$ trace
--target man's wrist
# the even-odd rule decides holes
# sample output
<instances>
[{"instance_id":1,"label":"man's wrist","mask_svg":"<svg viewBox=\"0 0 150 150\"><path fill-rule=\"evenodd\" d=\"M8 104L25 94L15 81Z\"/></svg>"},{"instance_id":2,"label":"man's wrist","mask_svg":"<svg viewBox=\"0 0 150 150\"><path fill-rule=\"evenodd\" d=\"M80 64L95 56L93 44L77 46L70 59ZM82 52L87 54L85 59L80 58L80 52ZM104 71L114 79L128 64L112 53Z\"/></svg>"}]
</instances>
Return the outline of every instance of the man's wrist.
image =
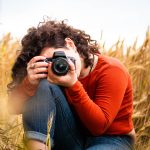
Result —
<instances>
[{"instance_id":1,"label":"man's wrist","mask_svg":"<svg viewBox=\"0 0 150 150\"><path fill-rule=\"evenodd\" d=\"M27 76L26 76L23 81L22 84L23 88L25 92L28 96L33 96L35 93L37 89L38 85L34 85L29 82L31 81L29 81Z\"/></svg>"}]
</instances>

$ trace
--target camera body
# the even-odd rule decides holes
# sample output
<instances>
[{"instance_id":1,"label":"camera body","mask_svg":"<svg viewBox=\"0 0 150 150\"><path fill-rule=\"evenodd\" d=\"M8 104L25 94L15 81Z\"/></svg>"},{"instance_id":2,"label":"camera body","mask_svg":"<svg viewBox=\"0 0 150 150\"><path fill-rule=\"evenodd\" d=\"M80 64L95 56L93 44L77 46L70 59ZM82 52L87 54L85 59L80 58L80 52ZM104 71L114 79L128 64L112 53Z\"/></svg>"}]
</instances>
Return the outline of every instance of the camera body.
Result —
<instances>
[{"instance_id":1,"label":"camera body","mask_svg":"<svg viewBox=\"0 0 150 150\"><path fill-rule=\"evenodd\" d=\"M52 58L46 58L44 61L48 63L51 62L52 62L52 64L51 68L54 74L59 75L57 76L62 76L67 74L70 68L69 66L68 59L70 59L74 64L76 68L75 62L75 58L73 57L67 57L64 52L65 51L57 51L55 52L54 53Z\"/></svg>"}]
</instances>

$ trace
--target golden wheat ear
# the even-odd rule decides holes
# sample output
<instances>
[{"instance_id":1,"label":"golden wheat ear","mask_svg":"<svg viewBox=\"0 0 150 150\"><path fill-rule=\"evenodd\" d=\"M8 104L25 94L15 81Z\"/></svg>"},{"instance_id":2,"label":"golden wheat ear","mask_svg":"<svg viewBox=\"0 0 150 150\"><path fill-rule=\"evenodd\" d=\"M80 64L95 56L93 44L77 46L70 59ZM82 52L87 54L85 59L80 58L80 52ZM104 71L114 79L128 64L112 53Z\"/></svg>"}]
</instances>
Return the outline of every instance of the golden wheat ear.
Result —
<instances>
[{"instance_id":1,"label":"golden wheat ear","mask_svg":"<svg viewBox=\"0 0 150 150\"><path fill-rule=\"evenodd\" d=\"M50 133L51 128L53 119L53 113L50 113L50 115L48 119L47 126L47 134L46 143L46 147L49 149L47 150L51 150L51 146Z\"/></svg>"}]
</instances>

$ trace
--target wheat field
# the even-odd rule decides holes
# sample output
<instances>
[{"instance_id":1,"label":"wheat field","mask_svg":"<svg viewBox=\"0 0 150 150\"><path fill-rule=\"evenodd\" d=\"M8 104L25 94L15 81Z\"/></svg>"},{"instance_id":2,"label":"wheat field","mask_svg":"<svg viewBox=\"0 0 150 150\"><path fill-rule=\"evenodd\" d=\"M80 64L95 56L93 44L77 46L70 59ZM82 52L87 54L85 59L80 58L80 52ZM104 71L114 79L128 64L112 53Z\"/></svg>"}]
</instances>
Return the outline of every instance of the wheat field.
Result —
<instances>
[{"instance_id":1,"label":"wheat field","mask_svg":"<svg viewBox=\"0 0 150 150\"><path fill-rule=\"evenodd\" d=\"M106 49L104 43L99 44L101 53L107 55L118 58L120 60L121 60L128 69L131 75L133 83L134 91L134 108L133 119L137 137L135 150L150 150L150 92L150 33L148 29L146 33L145 39L143 39L143 44L137 48L137 39L131 46L125 47L124 41L118 40L110 49ZM11 34L9 33L0 39L0 150L21 150L25 149L23 142L23 131L21 119L21 116L9 115L7 111L7 85L11 80L11 69L15 59L16 58L20 48L20 40L12 38Z\"/></svg>"}]
</instances>

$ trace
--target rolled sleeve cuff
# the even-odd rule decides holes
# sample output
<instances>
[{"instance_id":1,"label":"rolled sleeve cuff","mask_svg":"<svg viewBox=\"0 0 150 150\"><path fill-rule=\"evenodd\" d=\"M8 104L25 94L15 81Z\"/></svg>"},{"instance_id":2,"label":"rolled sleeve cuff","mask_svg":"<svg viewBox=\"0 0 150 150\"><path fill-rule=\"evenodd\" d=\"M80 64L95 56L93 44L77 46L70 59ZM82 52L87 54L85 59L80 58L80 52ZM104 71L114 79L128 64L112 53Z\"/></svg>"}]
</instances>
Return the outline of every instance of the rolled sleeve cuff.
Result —
<instances>
[{"instance_id":1,"label":"rolled sleeve cuff","mask_svg":"<svg viewBox=\"0 0 150 150\"><path fill-rule=\"evenodd\" d=\"M33 139L31 140L36 140L42 142L42 143L46 143L46 141L47 135L43 134L39 132L32 131L28 131L24 133L24 139L27 143L27 141ZM52 138L50 139L51 143L51 147L55 146L54 145L53 139Z\"/></svg>"}]
</instances>

